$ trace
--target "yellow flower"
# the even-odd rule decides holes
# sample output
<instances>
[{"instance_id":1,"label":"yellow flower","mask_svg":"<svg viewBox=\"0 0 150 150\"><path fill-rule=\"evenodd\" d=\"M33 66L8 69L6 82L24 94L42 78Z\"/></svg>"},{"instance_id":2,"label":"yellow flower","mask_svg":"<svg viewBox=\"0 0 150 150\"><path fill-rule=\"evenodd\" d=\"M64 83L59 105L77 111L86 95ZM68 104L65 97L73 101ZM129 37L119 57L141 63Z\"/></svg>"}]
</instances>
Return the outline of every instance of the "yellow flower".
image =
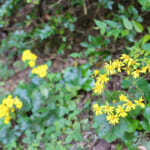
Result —
<instances>
[{"instance_id":1,"label":"yellow flower","mask_svg":"<svg viewBox=\"0 0 150 150\"><path fill-rule=\"evenodd\" d=\"M102 110L102 106L101 108L98 104L94 104L93 107L93 111L95 111L96 116L99 115L103 114Z\"/></svg>"},{"instance_id":2,"label":"yellow flower","mask_svg":"<svg viewBox=\"0 0 150 150\"><path fill-rule=\"evenodd\" d=\"M116 73L115 68L116 67L112 64L111 60L109 64L107 63L106 62L104 67L105 69L107 74L110 75L115 74Z\"/></svg>"},{"instance_id":3,"label":"yellow flower","mask_svg":"<svg viewBox=\"0 0 150 150\"><path fill-rule=\"evenodd\" d=\"M78 65L77 62L74 62L74 68L77 68Z\"/></svg>"},{"instance_id":4,"label":"yellow flower","mask_svg":"<svg viewBox=\"0 0 150 150\"><path fill-rule=\"evenodd\" d=\"M99 70L95 70L94 73L95 78L99 73Z\"/></svg>"},{"instance_id":5,"label":"yellow flower","mask_svg":"<svg viewBox=\"0 0 150 150\"><path fill-rule=\"evenodd\" d=\"M108 102L105 103L107 104L101 107L105 110L103 110L104 112L105 113L110 114L108 113L113 113L115 107L113 106L109 106Z\"/></svg>"},{"instance_id":6,"label":"yellow flower","mask_svg":"<svg viewBox=\"0 0 150 150\"><path fill-rule=\"evenodd\" d=\"M5 117L4 122L6 124L8 124L11 118L9 115Z\"/></svg>"},{"instance_id":7,"label":"yellow flower","mask_svg":"<svg viewBox=\"0 0 150 150\"><path fill-rule=\"evenodd\" d=\"M101 94L104 90L104 85L105 84L101 83L96 82L95 85L95 87L93 89L94 93L97 94Z\"/></svg>"},{"instance_id":8,"label":"yellow flower","mask_svg":"<svg viewBox=\"0 0 150 150\"><path fill-rule=\"evenodd\" d=\"M136 105L129 100L124 101L127 103L123 104L123 106L126 106L126 111L131 111L131 109L135 109Z\"/></svg>"},{"instance_id":9,"label":"yellow flower","mask_svg":"<svg viewBox=\"0 0 150 150\"><path fill-rule=\"evenodd\" d=\"M45 64L46 65L41 65L37 67L32 69L32 74L37 74L38 76L38 77L42 78L46 77L48 68L49 67Z\"/></svg>"},{"instance_id":10,"label":"yellow flower","mask_svg":"<svg viewBox=\"0 0 150 150\"><path fill-rule=\"evenodd\" d=\"M107 118L106 116L107 121L109 121L109 124L114 125L118 124L119 122L119 116L114 114L108 114Z\"/></svg>"},{"instance_id":11,"label":"yellow flower","mask_svg":"<svg viewBox=\"0 0 150 150\"><path fill-rule=\"evenodd\" d=\"M116 60L113 62L113 66L118 70L116 71L121 72L121 67L125 65L121 62L122 61Z\"/></svg>"},{"instance_id":12,"label":"yellow flower","mask_svg":"<svg viewBox=\"0 0 150 150\"><path fill-rule=\"evenodd\" d=\"M14 103L16 106L16 108L21 109L23 104L22 103L17 96L16 98L15 96Z\"/></svg>"},{"instance_id":13,"label":"yellow flower","mask_svg":"<svg viewBox=\"0 0 150 150\"><path fill-rule=\"evenodd\" d=\"M102 83L106 83L110 80L109 79L106 74L99 74L99 77L97 77L97 81Z\"/></svg>"},{"instance_id":14,"label":"yellow flower","mask_svg":"<svg viewBox=\"0 0 150 150\"><path fill-rule=\"evenodd\" d=\"M139 77L140 75L140 71L141 70L137 69L133 72L132 73L132 74L135 79Z\"/></svg>"},{"instance_id":15,"label":"yellow flower","mask_svg":"<svg viewBox=\"0 0 150 150\"><path fill-rule=\"evenodd\" d=\"M143 69L139 72L143 73L146 73L148 68L146 66L141 68Z\"/></svg>"},{"instance_id":16,"label":"yellow flower","mask_svg":"<svg viewBox=\"0 0 150 150\"><path fill-rule=\"evenodd\" d=\"M113 100L113 103L117 102L115 101L117 100Z\"/></svg>"},{"instance_id":17,"label":"yellow flower","mask_svg":"<svg viewBox=\"0 0 150 150\"><path fill-rule=\"evenodd\" d=\"M2 104L7 106L8 108L12 108L14 103L14 100L13 100L11 95L8 95L8 97L4 99L3 98Z\"/></svg>"},{"instance_id":18,"label":"yellow flower","mask_svg":"<svg viewBox=\"0 0 150 150\"><path fill-rule=\"evenodd\" d=\"M126 109L125 111L124 106L122 106L118 105L116 109L116 111L117 115L123 118L125 118L127 116Z\"/></svg>"},{"instance_id":19,"label":"yellow flower","mask_svg":"<svg viewBox=\"0 0 150 150\"><path fill-rule=\"evenodd\" d=\"M123 55L119 58L122 59L124 63L128 63L130 58L130 56L125 54L121 54Z\"/></svg>"},{"instance_id":20,"label":"yellow flower","mask_svg":"<svg viewBox=\"0 0 150 150\"><path fill-rule=\"evenodd\" d=\"M131 68L130 67L127 67L123 68L129 76L131 73Z\"/></svg>"},{"instance_id":21,"label":"yellow flower","mask_svg":"<svg viewBox=\"0 0 150 150\"><path fill-rule=\"evenodd\" d=\"M26 61L30 61L28 63L31 68L34 67L37 59L37 56L34 54L29 50L25 50L22 55L22 61L25 62Z\"/></svg>"},{"instance_id":22,"label":"yellow flower","mask_svg":"<svg viewBox=\"0 0 150 150\"><path fill-rule=\"evenodd\" d=\"M144 102L143 104L144 100L141 96L139 100L135 100L134 102L138 105L143 108L145 107L145 106Z\"/></svg>"},{"instance_id":23,"label":"yellow flower","mask_svg":"<svg viewBox=\"0 0 150 150\"><path fill-rule=\"evenodd\" d=\"M129 66L133 66L134 67L138 65L140 64L136 62L138 61L131 58L129 58L128 65Z\"/></svg>"},{"instance_id":24,"label":"yellow flower","mask_svg":"<svg viewBox=\"0 0 150 150\"><path fill-rule=\"evenodd\" d=\"M34 63L36 62L32 60L28 62L29 65L32 69L34 67L36 63Z\"/></svg>"},{"instance_id":25,"label":"yellow flower","mask_svg":"<svg viewBox=\"0 0 150 150\"><path fill-rule=\"evenodd\" d=\"M7 116L9 113L9 108L6 106L2 104L0 106L0 118Z\"/></svg>"},{"instance_id":26,"label":"yellow flower","mask_svg":"<svg viewBox=\"0 0 150 150\"><path fill-rule=\"evenodd\" d=\"M127 96L126 96L122 94L119 96L120 101L126 101L127 100Z\"/></svg>"}]
</instances>

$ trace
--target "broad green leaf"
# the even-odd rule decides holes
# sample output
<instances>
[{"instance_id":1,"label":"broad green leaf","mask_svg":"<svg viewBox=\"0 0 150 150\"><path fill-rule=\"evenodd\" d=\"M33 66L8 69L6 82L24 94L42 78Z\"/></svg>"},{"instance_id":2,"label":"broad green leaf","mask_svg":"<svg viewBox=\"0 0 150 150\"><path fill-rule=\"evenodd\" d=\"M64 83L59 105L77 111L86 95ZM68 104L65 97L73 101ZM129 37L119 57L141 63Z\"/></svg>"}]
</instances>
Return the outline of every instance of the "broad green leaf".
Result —
<instances>
[{"instance_id":1,"label":"broad green leaf","mask_svg":"<svg viewBox=\"0 0 150 150\"><path fill-rule=\"evenodd\" d=\"M131 30L133 26L132 27L132 23L126 18L124 17L122 18L123 20L123 24L126 29Z\"/></svg>"},{"instance_id":2,"label":"broad green leaf","mask_svg":"<svg viewBox=\"0 0 150 150\"><path fill-rule=\"evenodd\" d=\"M101 32L101 36L102 34L103 36L106 31L106 23L103 22L95 19L94 21L97 26L101 29L100 34Z\"/></svg>"},{"instance_id":3,"label":"broad green leaf","mask_svg":"<svg viewBox=\"0 0 150 150\"><path fill-rule=\"evenodd\" d=\"M142 45L142 49L147 50L145 51L150 51L150 43L146 43Z\"/></svg>"},{"instance_id":4,"label":"broad green leaf","mask_svg":"<svg viewBox=\"0 0 150 150\"><path fill-rule=\"evenodd\" d=\"M148 34L146 34L142 39L142 45L146 43L146 42L150 40L150 35Z\"/></svg>"},{"instance_id":5,"label":"broad green leaf","mask_svg":"<svg viewBox=\"0 0 150 150\"><path fill-rule=\"evenodd\" d=\"M142 32L143 30L143 26L138 22L134 20L132 20L133 25L136 31L138 32Z\"/></svg>"}]
</instances>

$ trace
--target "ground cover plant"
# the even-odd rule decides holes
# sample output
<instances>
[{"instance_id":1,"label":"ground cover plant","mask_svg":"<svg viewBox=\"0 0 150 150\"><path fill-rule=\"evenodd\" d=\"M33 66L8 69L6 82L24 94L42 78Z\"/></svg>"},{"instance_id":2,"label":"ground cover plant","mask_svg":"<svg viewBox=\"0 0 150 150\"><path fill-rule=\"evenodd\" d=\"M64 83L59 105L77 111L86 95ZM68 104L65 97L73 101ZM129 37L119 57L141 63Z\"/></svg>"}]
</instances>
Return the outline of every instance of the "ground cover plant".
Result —
<instances>
[{"instance_id":1,"label":"ground cover plant","mask_svg":"<svg viewBox=\"0 0 150 150\"><path fill-rule=\"evenodd\" d=\"M65 1L61 0L56 1L52 0L0 0L0 101L0 149L5 150L97 150L101 149L106 150L123 150L150 149L150 70L150 26L149 22L150 10L149 0L131 0L127 1L123 0L69 0Z\"/></svg>"}]
</instances>

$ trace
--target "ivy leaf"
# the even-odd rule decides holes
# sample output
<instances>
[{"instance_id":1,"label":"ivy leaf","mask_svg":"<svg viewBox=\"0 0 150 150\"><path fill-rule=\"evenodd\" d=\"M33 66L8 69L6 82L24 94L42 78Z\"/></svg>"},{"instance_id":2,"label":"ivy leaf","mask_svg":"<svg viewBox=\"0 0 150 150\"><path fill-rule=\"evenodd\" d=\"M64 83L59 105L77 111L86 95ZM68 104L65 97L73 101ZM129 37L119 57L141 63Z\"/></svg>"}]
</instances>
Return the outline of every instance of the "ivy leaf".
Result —
<instances>
[{"instance_id":1,"label":"ivy leaf","mask_svg":"<svg viewBox=\"0 0 150 150\"><path fill-rule=\"evenodd\" d=\"M132 25L132 24L127 18L123 17L123 24L126 29L131 30L133 26Z\"/></svg>"}]
</instances>

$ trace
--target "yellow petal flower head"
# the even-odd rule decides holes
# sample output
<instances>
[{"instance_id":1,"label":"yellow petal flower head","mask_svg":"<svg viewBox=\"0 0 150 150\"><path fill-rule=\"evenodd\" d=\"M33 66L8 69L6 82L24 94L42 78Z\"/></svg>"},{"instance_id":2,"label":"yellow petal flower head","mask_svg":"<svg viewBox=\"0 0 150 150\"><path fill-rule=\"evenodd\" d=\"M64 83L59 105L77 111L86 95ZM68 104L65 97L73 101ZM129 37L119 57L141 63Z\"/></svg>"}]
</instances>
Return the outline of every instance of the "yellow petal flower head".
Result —
<instances>
[{"instance_id":1,"label":"yellow petal flower head","mask_svg":"<svg viewBox=\"0 0 150 150\"><path fill-rule=\"evenodd\" d=\"M12 108L14 103L14 101L11 95L8 95L8 97L4 99L3 98L2 104L7 106L8 108Z\"/></svg>"},{"instance_id":2,"label":"yellow petal flower head","mask_svg":"<svg viewBox=\"0 0 150 150\"><path fill-rule=\"evenodd\" d=\"M127 67L123 68L128 75L130 75L132 70L128 65Z\"/></svg>"},{"instance_id":3,"label":"yellow petal flower head","mask_svg":"<svg viewBox=\"0 0 150 150\"><path fill-rule=\"evenodd\" d=\"M114 125L118 124L119 122L119 116L114 114L108 114L107 118L106 116L107 121L109 121L109 124Z\"/></svg>"},{"instance_id":4,"label":"yellow petal flower head","mask_svg":"<svg viewBox=\"0 0 150 150\"><path fill-rule=\"evenodd\" d=\"M110 63L105 63L104 69L105 67L106 72L108 75L112 75L116 73L115 68L116 67L112 64L111 60Z\"/></svg>"},{"instance_id":5,"label":"yellow petal flower head","mask_svg":"<svg viewBox=\"0 0 150 150\"><path fill-rule=\"evenodd\" d=\"M102 83L107 83L109 81L109 77L108 79L107 74L99 74L99 77L97 77L97 80Z\"/></svg>"},{"instance_id":6,"label":"yellow petal flower head","mask_svg":"<svg viewBox=\"0 0 150 150\"><path fill-rule=\"evenodd\" d=\"M130 58L130 56L125 54L121 54L123 55L120 57L121 61L122 59L124 63L128 63Z\"/></svg>"},{"instance_id":7,"label":"yellow petal flower head","mask_svg":"<svg viewBox=\"0 0 150 150\"><path fill-rule=\"evenodd\" d=\"M122 106L118 105L116 109L116 112L119 117L125 118L127 115L127 113L125 112L127 112L124 107L126 106Z\"/></svg>"},{"instance_id":8,"label":"yellow petal flower head","mask_svg":"<svg viewBox=\"0 0 150 150\"><path fill-rule=\"evenodd\" d=\"M44 65L37 66L37 67L32 69L32 74L37 74L38 76L38 77L42 78L46 77L48 68L48 66L46 64Z\"/></svg>"},{"instance_id":9,"label":"yellow petal flower head","mask_svg":"<svg viewBox=\"0 0 150 150\"><path fill-rule=\"evenodd\" d=\"M6 117L5 116L4 123L7 124L8 124L11 118L9 115Z\"/></svg>"},{"instance_id":10,"label":"yellow petal flower head","mask_svg":"<svg viewBox=\"0 0 150 150\"><path fill-rule=\"evenodd\" d=\"M120 101L127 101L127 96L126 96L122 94L119 96Z\"/></svg>"},{"instance_id":11,"label":"yellow petal flower head","mask_svg":"<svg viewBox=\"0 0 150 150\"><path fill-rule=\"evenodd\" d=\"M104 90L104 85L105 84L101 83L96 82L95 85L94 89L93 87L93 92L96 94L101 94Z\"/></svg>"},{"instance_id":12,"label":"yellow petal flower head","mask_svg":"<svg viewBox=\"0 0 150 150\"><path fill-rule=\"evenodd\" d=\"M140 72L142 72L138 69L137 69L133 72L132 73L132 74L135 79L139 77L140 76Z\"/></svg>"},{"instance_id":13,"label":"yellow petal flower head","mask_svg":"<svg viewBox=\"0 0 150 150\"><path fill-rule=\"evenodd\" d=\"M129 58L128 65L129 66L131 66L135 68L135 67L140 65L140 64L136 62L138 61L131 58Z\"/></svg>"},{"instance_id":14,"label":"yellow petal flower head","mask_svg":"<svg viewBox=\"0 0 150 150\"><path fill-rule=\"evenodd\" d=\"M121 67L125 65L121 62L122 61L116 60L113 62L113 66L115 66L115 67L119 73L120 71L121 73Z\"/></svg>"},{"instance_id":15,"label":"yellow petal flower head","mask_svg":"<svg viewBox=\"0 0 150 150\"><path fill-rule=\"evenodd\" d=\"M142 73L146 73L148 68L145 66L144 68L143 66L140 72Z\"/></svg>"},{"instance_id":16,"label":"yellow petal flower head","mask_svg":"<svg viewBox=\"0 0 150 150\"><path fill-rule=\"evenodd\" d=\"M95 78L99 73L99 70L95 70L94 73Z\"/></svg>"},{"instance_id":17,"label":"yellow petal flower head","mask_svg":"<svg viewBox=\"0 0 150 150\"><path fill-rule=\"evenodd\" d=\"M101 108L98 104L94 104L92 109L94 110L92 111L95 111L96 116L99 115L103 114L102 110L102 106Z\"/></svg>"},{"instance_id":18,"label":"yellow petal flower head","mask_svg":"<svg viewBox=\"0 0 150 150\"><path fill-rule=\"evenodd\" d=\"M2 104L0 106L0 118L7 116L9 113L9 108L6 106Z\"/></svg>"},{"instance_id":19,"label":"yellow petal flower head","mask_svg":"<svg viewBox=\"0 0 150 150\"><path fill-rule=\"evenodd\" d=\"M143 104L144 100L141 96L139 100L135 100L134 102L138 105L143 108L145 107L145 106L144 102Z\"/></svg>"},{"instance_id":20,"label":"yellow petal flower head","mask_svg":"<svg viewBox=\"0 0 150 150\"><path fill-rule=\"evenodd\" d=\"M16 108L21 109L23 104L22 103L17 96L16 98L15 96L14 103L16 107Z\"/></svg>"},{"instance_id":21,"label":"yellow petal flower head","mask_svg":"<svg viewBox=\"0 0 150 150\"><path fill-rule=\"evenodd\" d=\"M126 100L126 103L122 105L125 107L126 107L126 111L128 112L132 110L130 109L135 109L136 105L131 101L130 100Z\"/></svg>"},{"instance_id":22,"label":"yellow petal flower head","mask_svg":"<svg viewBox=\"0 0 150 150\"><path fill-rule=\"evenodd\" d=\"M114 106L109 106L108 102L105 103L107 104L101 107L105 110L103 110L104 112L104 113L108 114L112 114L115 108Z\"/></svg>"}]
</instances>

